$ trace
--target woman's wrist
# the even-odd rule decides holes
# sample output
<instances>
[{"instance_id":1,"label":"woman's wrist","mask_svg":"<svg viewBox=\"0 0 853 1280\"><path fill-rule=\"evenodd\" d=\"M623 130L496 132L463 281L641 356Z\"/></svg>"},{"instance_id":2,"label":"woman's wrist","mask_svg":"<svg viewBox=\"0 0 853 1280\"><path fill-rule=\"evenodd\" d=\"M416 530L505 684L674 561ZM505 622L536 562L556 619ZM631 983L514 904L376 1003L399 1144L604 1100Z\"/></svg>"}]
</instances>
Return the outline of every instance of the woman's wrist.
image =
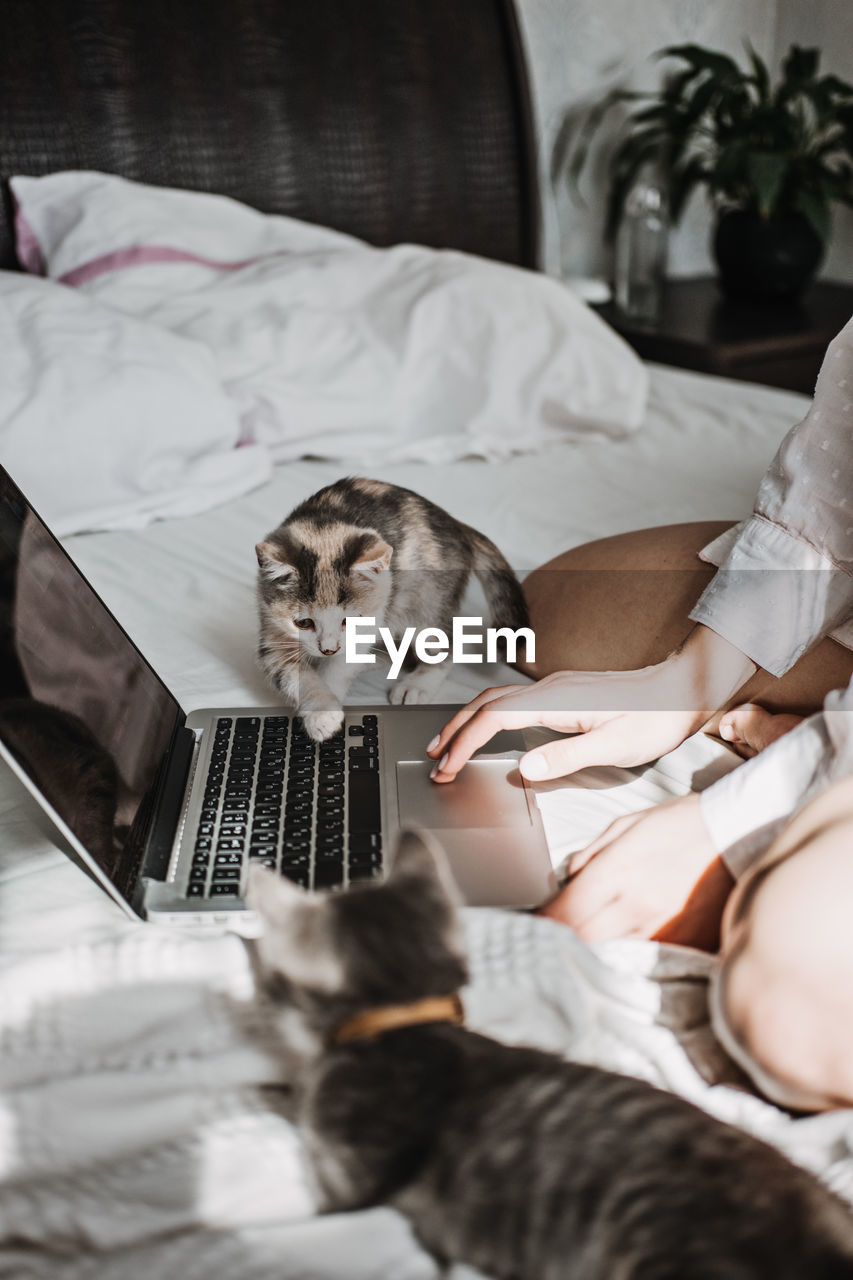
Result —
<instances>
[{"instance_id":1,"label":"woman's wrist","mask_svg":"<svg viewBox=\"0 0 853 1280\"><path fill-rule=\"evenodd\" d=\"M758 668L756 664L734 645L703 624L697 624L679 649L672 654L657 668L658 682L667 700L667 709L679 709L691 714L698 729L716 712L726 705Z\"/></svg>"}]
</instances>

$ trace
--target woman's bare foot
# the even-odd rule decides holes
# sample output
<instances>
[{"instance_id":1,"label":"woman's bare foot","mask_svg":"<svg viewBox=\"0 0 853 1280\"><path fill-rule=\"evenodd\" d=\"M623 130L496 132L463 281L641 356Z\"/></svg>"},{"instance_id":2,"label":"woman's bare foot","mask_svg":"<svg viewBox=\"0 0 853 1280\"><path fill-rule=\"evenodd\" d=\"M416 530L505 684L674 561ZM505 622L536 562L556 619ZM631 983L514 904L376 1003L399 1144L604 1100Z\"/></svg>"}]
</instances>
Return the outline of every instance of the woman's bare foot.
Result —
<instances>
[{"instance_id":1,"label":"woman's bare foot","mask_svg":"<svg viewBox=\"0 0 853 1280\"><path fill-rule=\"evenodd\" d=\"M802 716L786 713L772 713L753 703L745 703L731 709L720 717L718 734L745 758L751 758L770 745L801 722Z\"/></svg>"}]
</instances>

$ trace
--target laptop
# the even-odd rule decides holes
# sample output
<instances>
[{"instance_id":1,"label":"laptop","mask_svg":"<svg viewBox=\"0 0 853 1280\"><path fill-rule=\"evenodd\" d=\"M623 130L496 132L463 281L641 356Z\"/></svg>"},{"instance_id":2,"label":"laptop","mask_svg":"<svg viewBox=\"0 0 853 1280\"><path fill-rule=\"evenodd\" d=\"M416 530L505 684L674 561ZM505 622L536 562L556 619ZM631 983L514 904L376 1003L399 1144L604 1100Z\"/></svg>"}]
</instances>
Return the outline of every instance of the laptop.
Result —
<instances>
[{"instance_id":1,"label":"laptop","mask_svg":"<svg viewBox=\"0 0 853 1280\"><path fill-rule=\"evenodd\" d=\"M341 732L319 745L310 740L293 709L283 706L214 708L186 713L10 478L0 467L0 753L47 813L69 852L131 917L185 925L242 923L249 919L240 894L247 867L255 859L310 889L341 889L381 875L398 830L413 823L436 833L465 901L475 905L536 906L557 888L535 796L517 770L517 757L526 748L522 733L502 732L466 766L455 782L439 786L430 781L425 745L457 709L447 705L347 707Z\"/></svg>"}]
</instances>

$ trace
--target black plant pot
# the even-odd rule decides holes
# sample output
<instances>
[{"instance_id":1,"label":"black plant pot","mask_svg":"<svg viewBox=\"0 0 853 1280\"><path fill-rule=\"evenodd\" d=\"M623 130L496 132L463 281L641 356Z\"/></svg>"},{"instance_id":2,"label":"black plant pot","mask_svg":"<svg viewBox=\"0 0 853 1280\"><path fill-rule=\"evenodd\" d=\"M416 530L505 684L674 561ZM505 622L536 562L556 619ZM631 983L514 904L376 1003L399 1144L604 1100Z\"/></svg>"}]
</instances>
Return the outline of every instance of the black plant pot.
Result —
<instances>
[{"instance_id":1,"label":"black plant pot","mask_svg":"<svg viewBox=\"0 0 853 1280\"><path fill-rule=\"evenodd\" d=\"M723 291L730 296L757 300L794 299L800 296L813 277L823 257L824 244L811 225L801 214L792 213L765 219L754 212L732 210L721 213L714 236L714 250Z\"/></svg>"}]
</instances>

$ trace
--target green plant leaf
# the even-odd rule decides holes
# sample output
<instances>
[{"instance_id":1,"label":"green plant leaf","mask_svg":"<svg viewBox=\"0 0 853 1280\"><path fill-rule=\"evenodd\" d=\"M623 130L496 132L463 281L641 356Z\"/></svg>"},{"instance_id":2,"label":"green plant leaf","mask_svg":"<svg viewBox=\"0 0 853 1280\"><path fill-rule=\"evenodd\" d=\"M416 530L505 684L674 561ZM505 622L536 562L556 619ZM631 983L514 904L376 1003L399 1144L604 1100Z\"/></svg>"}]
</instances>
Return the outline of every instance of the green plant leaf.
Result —
<instances>
[{"instance_id":1,"label":"green plant leaf","mask_svg":"<svg viewBox=\"0 0 853 1280\"><path fill-rule=\"evenodd\" d=\"M801 189L796 194L794 201L794 208L806 218L822 242L826 243L829 237L831 223L829 206L826 200L817 194Z\"/></svg>"},{"instance_id":2,"label":"green plant leaf","mask_svg":"<svg viewBox=\"0 0 853 1280\"><path fill-rule=\"evenodd\" d=\"M707 180L708 172L706 158L700 155L692 155L685 163L674 168L671 176L669 197L670 209L670 218L673 224L678 222L690 195L696 187Z\"/></svg>"},{"instance_id":3,"label":"green plant leaf","mask_svg":"<svg viewBox=\"0 0 853 1280\"><path fill-rule=\"evenodd\" d=\"M805 48L793 44L781 65L782 78L777 95L777 101L783 101L801 89L803 85L815 78L820 60L820 50L816 48Z\"/></svg>"},{"instance_id":4,"label":"green plant leaf","mask_svg":"<svg viewBox=\"0 0 853 1280\"><path fill-rule=\"evenodd\" d=\"M717 75L743 78L743 73L732 58L727 55L693 44L669 46L659 51L655 56L659 58L676 57L688 62L694 68L709 71Z\"/></svg>"},{"instance_id":5,"label":"green plant leaf","mask_svg":"<svg viewBox=\"0 0 853 1280\"><path fill-rule=\"evenodd\" d=\"M783 153L768 151L748 151L745 156L746 175L756 194L759 213L764 217L770 217L775 211L778 198L784 181L788 173L790 165L790 158Z\"/></svg>"},{"instance_id":6,"label":"green plant leaf","mask_svg":"<svg viewBox=\"0 0 853 1280\"><path fill-rule=\"evenodd\" d=\"M759 102L763 104L770 101L770 75L766 64L757 53L749 40L745 42L748 56L753 69L753 76L756 87Z\"/></svg>"},{"instance_id":7,"label":"green plant leaf","mask_svg":"<svg viewBox=\"0 0 853 1280\"><path fill-rule=\"evenodd\" d=\"M577 114L570 111L565 114L556 136L551 155L550 175L552 184L556 184L565 168L573 195L577 195L577 180L585 165L592 140L605 118L615 106L625 101L634 100L640 95L625 90L612 90L579 120Z\"/></svg>"}]
</instances>

